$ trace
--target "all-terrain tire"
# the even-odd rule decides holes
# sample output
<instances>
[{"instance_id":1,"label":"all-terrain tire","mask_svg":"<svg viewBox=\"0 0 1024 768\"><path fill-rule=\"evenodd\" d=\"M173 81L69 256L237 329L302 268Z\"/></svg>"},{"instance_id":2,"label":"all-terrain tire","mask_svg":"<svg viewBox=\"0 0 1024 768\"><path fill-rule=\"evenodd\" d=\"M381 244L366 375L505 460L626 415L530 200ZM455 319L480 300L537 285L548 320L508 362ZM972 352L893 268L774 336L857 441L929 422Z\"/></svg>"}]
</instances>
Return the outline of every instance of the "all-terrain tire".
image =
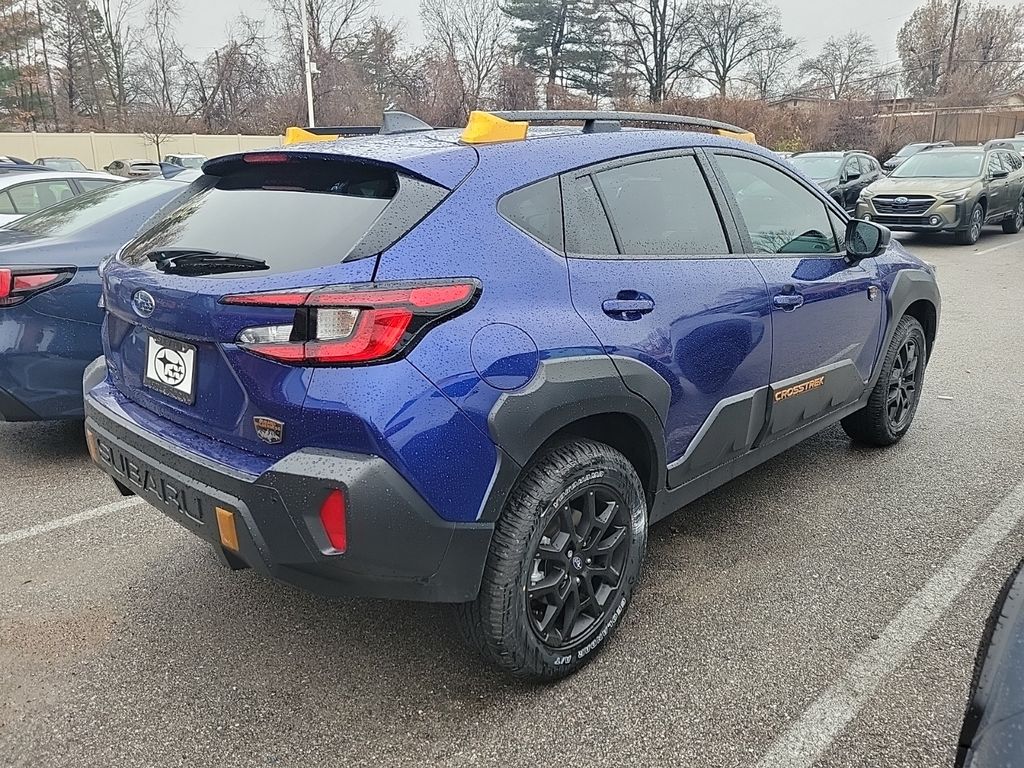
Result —
<instances>
[{"instance_id":1,"label":"all-terrain tire","mask_svg":"<svg viewBox=\"0 0 1024 768\"><path fill-rule=\"evenodd\" d=\"M1018 234L1024 227L1024 196L1018 202L1013 214L1011 217L1003 221L1002 226L1002 231L1006 234Z\"/></svg>"},{"instance_id":2,"label":"all-terrain tire","mask_svg":"<svg viewBox=\"0 0 1024 768\"><path fill-rule=\"evenodd\" d=\"M639 578L647 540L647 505L642 483L630 462L617 450L590 439L572 439L549 446L530 462L511 492L495 528L477 599L456 607L457 622L467 641L490 663L517 678L541 682L555 681L576 671L593 658L620 621ZM577 605L587 604L591 613L578 621L566 621L565 637L553 647L538 627L547 612L538 613L536 595L548 581L560 583L555 592L575 589ZM607 571L611 556L615 558L616 585L613 590L594 573ZM613 555L600 555L600 546L616 539ZM588 528L586 521L603 518L608 526ZM571 633L580 623L588 627L577 639ZM564 531L584 531L579 539ZM609 507L606 499L610 497L620 500ZM602 503L586 506L596 496ZM561 541L562 551L554 555ZM579 522L572 522L578 511Z\"/></svg>"},{"instance_id":3,"label":"all-terrain tire","mask_svg":"<svg viewBox=\"0 0 1024 768\"><path fill-rule=\"evenodd\" d=\"M955 232L955 243L962 245L974 245L979 240L984 222L985 215L983 206L978 202L973 208L968 226L964 229L959 230Z\"/></svg>"},{"instance_id":4,"label":"all-terrain tire","mask_svg":"<svg viewBox=\"0 0 1024 768\"><path fill-rule=\"evenodd\" d=\"M924 331L918 320L906 314L900 319L883 363L881 372L866 406L842 420L842 427L854 441L871 446L887 446L897 443L910 428L919 403L924 380L927 352L927 344ZM905 376L912 367L913 390L908 396ZM897 400L905 404L905 408L894 408L894 390L900 390L903 394L897 394ZM907 355L908 345L913 345L915 350L912 365Z\"/></svg>"}]
</instances>

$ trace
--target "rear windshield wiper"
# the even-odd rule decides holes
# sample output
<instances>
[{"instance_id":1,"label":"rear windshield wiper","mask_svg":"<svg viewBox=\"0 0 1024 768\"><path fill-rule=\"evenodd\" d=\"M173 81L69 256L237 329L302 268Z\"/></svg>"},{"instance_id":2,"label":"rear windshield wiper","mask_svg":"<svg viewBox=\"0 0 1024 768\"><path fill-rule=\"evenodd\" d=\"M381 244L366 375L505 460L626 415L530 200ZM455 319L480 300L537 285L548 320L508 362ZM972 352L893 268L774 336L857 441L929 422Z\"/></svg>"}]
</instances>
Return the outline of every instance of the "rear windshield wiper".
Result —
<instances>
[{"instance_id":1,"label":"rear windshield wiper","mask_svg":"<svg viewBox=\"0 0 1024 768\"><path fill-rule=\"evenodd\" d=\"M186 276L196 276L247 271L257 271L270 269L265 261L231 254L193 249L166 249L148 253L148 259L155 263L156 270L169 274L176 274Z\"/></svg>"}]
</instances>

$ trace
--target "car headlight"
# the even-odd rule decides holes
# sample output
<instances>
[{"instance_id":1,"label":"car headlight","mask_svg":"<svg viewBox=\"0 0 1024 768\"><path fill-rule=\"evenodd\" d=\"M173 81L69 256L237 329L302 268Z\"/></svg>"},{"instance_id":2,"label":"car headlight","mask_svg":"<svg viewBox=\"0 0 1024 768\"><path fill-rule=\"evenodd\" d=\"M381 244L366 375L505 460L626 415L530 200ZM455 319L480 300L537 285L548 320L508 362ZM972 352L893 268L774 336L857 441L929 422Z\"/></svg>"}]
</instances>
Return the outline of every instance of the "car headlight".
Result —
<instances>
[{"instance_id":1,"label":"car headlight","mask_svg":"<svg viewBox=\"0 0 1024 768\"><path fill-rule=\"evenodd\" d=\"M960 202L966 199L972 190L968 188L966 189L958 190L950 192L940 193L939 197L944 200L954 202Z\"/></svg>"},{"instance_id":2,"label":"car headlight","mask_svg":"<svg viewBox=\"0 0 1024 768\"><path fill-rule=\"evenodd\" d=\"M860 199L868 199L874 196L875 193L869 186L861 191L860 195Z\"/></svg>"}]
</instances>

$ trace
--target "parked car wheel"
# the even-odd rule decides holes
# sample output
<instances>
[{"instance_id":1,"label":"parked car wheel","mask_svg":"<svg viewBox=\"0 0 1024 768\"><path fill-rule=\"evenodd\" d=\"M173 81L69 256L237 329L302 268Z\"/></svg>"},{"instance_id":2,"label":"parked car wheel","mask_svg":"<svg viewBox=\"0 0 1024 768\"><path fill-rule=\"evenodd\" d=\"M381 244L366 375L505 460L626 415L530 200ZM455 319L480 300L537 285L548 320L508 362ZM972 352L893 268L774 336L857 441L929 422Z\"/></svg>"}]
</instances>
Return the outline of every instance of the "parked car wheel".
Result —
<instances>
[{"instance_id":1,"label":"parked car wheel","mask_svg":"<svg viewBox=\"0 0 1024 768\"><path fill-rule=\"evenodd\" d=\"M1024 196L1018 202L1013 216L1003 222L1002 229L1005 234L1018 234L1024 227Z\"/></svg>"},{"instance_id":2,"label":"parked car wheel","mask_svg":"<svg viewBox=\"0 0 1024 768\"><path fill-rule=\"evenodd\" d=\"M963 245L973 245L979 240L984 222L984 209L980 203L974 205L967 227L957 231L955 235L957 243Z\"/></svg>"},{"instance_id":3,"label":"parked car wheel","mask_svg":"<svg viewBox=\"0 0 1024 768\"><path fill-rule=\"evenodd\" d=\"M910 428L920 400L926 364L927 344L923 328L915 318L904 315L896 328L878 380L865 407L842 420L843 429L854 441L871 446L887 446L897 443Z\"/></svg>"},{"instance_id":4,"label":"parked car wheel","mask_svg":"<svg viewBox=\"0 0 1024 768\"><path fill-rule=\"evenodd\" d=\"M457 606L458 621L466 637L488 660L517 677L539 681L553 681L572 673L591 660L622 618L639 576L647 540L647 505L643 488L634 468L622 454L606 445L582 438L555 445L535 459L514 488L497 523L477 600Z\"/></svg>"}]
</instances>

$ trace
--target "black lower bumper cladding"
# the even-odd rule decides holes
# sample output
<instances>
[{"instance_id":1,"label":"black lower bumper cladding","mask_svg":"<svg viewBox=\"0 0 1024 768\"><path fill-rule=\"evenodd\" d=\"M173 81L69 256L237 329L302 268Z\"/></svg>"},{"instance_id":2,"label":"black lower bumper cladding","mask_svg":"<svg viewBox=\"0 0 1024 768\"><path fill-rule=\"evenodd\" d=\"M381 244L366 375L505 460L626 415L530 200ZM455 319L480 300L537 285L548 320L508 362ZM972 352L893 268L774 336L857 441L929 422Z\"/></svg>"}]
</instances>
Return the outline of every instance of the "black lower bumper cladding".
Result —
<instances>
[{"instance_id":1,"label":"black lower bumper cladding","mask_svg":"<svg viewBox=\"0 0 1024 768\"><path fill-rule=\"evenodd\" d=\"M233 567L252 567L266 576L322 594L461 603L476 597L494 525L489 523L453 523L441 519L406 481L383 458L326 450L302 450L287 456L257 478L183 452L86 397L86 428L95 463L115 480L122 493L135 493L201 538L212 543L224 562ZM334 489L342 489L346 498L348 543L345 553L333 552L319 518L320 505ZM233 513L238 535L237 553L221 546L216 508Z\"/></svg>"}]
</instances>

